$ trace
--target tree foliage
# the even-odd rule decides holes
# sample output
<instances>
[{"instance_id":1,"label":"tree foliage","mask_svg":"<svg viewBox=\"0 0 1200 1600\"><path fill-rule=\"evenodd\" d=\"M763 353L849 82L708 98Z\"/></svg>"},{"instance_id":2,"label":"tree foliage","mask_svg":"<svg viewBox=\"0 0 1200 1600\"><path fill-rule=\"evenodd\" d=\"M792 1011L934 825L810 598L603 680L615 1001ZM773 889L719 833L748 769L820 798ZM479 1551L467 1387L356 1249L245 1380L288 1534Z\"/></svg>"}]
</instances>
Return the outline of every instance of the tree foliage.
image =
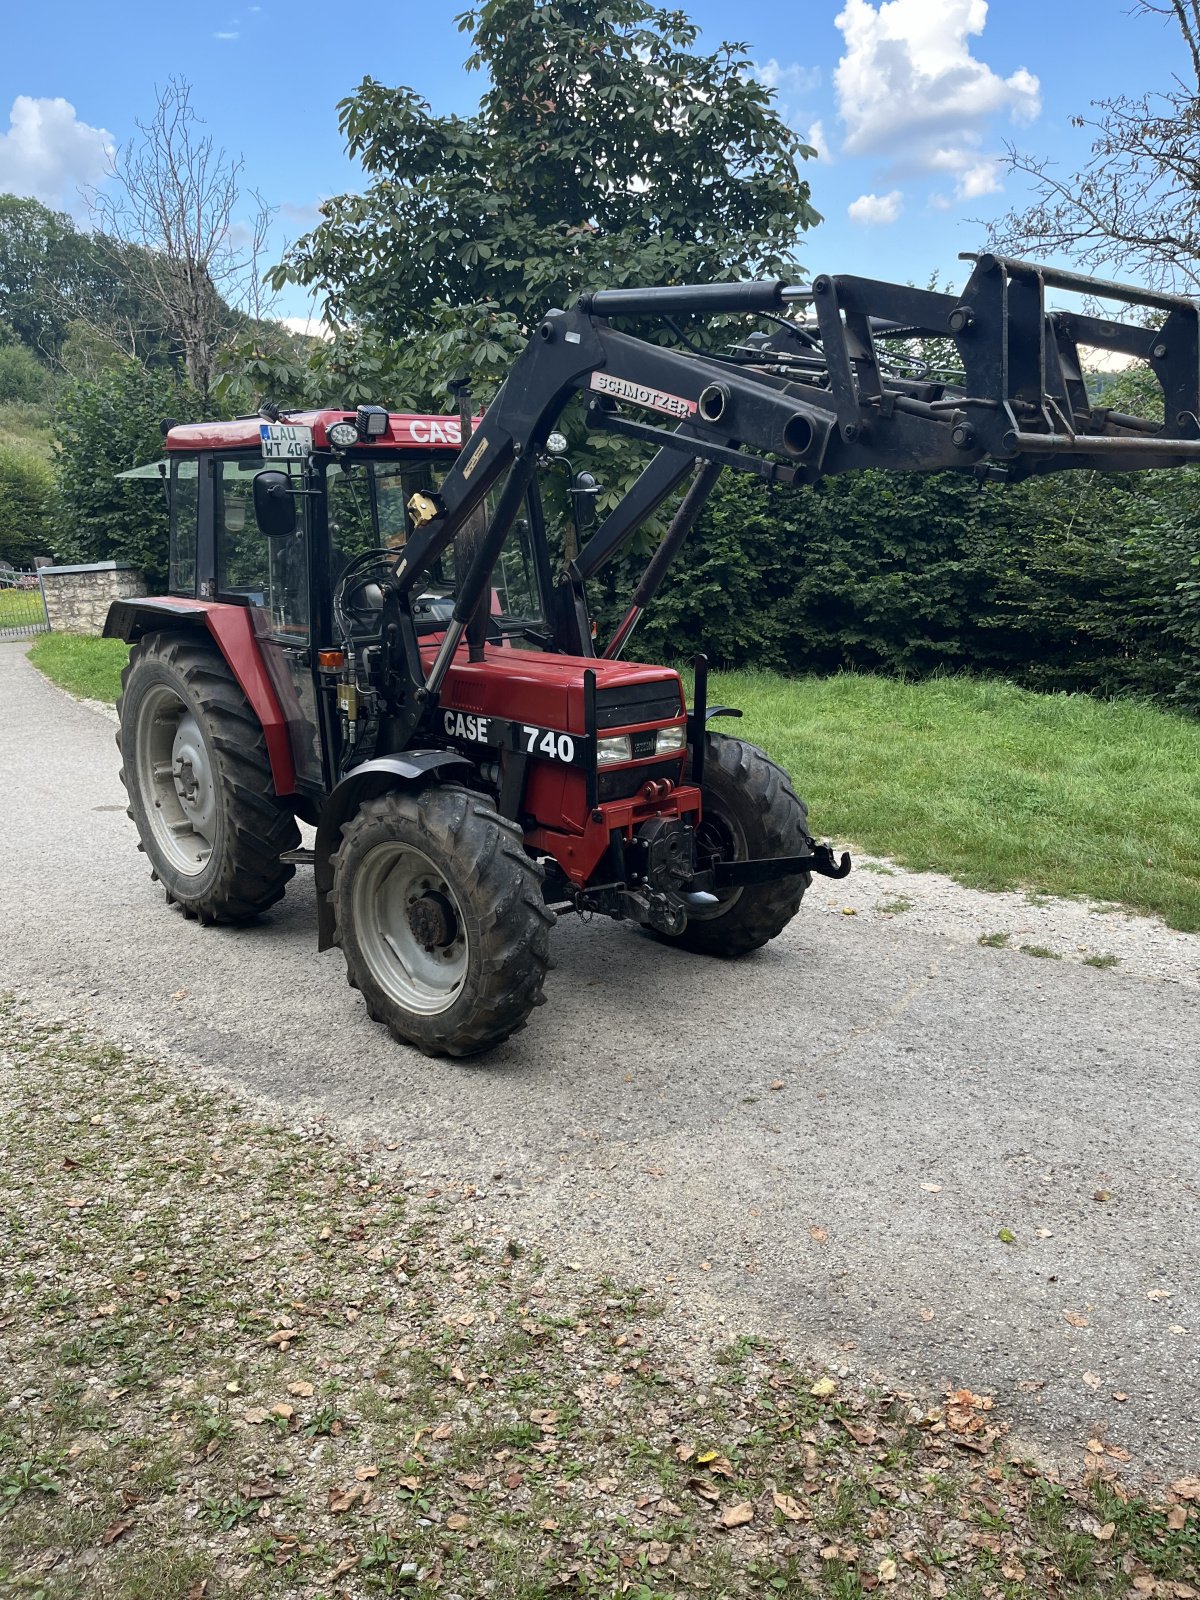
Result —
<instances>
[{"instance_id":1,"label":"tree foliage","mask_svg":"<svg viewBox=\"0 0 1200 1600\"><path fill-rule=\"evenodd\" d=\"M162 453L161 420L167 416L179 421L195 420L202 414L202 404L195 392L177 384L169 373L152 372L131 361L112 373L73 384L64 395L57 418L60 533L56 539L56 553L63 559L84 562L107 560L127 561L142 570L153 587L166 582L168 534L166 499L161 489L150 480L120 481L116 475L134 466L158 459Z\"/></svg>"},{"instance_id":2,"label":"tree foliage","mask_svg":"<svg viewBox=\"0 0 1200 1600\"><path fill-rule=\"evenodd\" d=\"M54 524L54 484L50 467L37 452L0 443L0 559L19 567L31 565L34 557L51 553Z\"/></svg>"},{"instance_id":3,"label":"tree foliage","mask_svg":"<svg viewBox=\"0 0 1200 1600\"><path fill-rule=\"evenodd\" d=\"M328 200L321 225L293 245L273 279L316 288L344 339L326 355L330 372L370 374L376 393L430 404L459 365L469 365L481 394L499 379L534 317L586 289L609 285L717 280L757 273L790 274L798 235L818 220L798 164L811 154L774 109L771 93L754 78L744 46L727 42L710 53L696 50L698 31L683 14L633 0L489 0L458 18L473 43L467 66L486 75L487 86L474 116L435 115L416 89L366 79L339 107L340 128L370 180L365 191Z\"/></svg>"}]
</instances>

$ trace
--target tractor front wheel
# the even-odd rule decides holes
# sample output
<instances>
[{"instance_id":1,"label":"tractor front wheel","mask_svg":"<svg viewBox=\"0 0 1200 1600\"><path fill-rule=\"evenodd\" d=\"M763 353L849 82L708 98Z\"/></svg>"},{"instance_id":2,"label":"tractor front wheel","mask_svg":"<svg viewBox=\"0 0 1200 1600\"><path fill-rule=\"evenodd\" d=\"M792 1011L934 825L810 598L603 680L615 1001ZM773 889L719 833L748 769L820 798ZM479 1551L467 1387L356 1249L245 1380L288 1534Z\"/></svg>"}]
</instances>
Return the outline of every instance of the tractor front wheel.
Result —
<instances>
[{"instance_id":1,"label":"tractor front wheel","mask_svg":"<svg viewBox=\"0 0 1200 1600\"><path fill-rule=\"evenodd\" d=\"M204 923L248 921L280 899L295 869L279 857L301 843L295 818L276 798L262 726L221 654L192 632L149 635L133 647L117 705L123 781L144 851L170 902Z\"/></svg>"},{"instance_id":2,"label":"tractor front wheel","mask_svg":"<svg viewBox=\"0 0 1200 1600\"><path fill-rule=\"evenodd\" d=\"M455 786L436 786L417 791L394 791L366 801L343 828L342 841L332 860L335 937L346 958L349 982L361 991L372 1019L385 1024L396 1038L433 1055L468 1056L493 1047L523 1025L531 1009L543 1002L543 982L549 963L549 935L556 918L543 904L541 868L525 853L520 827L500 816L487 797Z\"/></svg>"},{"instance_id":3,"label":"tractor front wheel","mask_svg":"<svg viewBox=\"0 0 1200 1600\"><path fill-rule=\"evenodd\" d=\"M807 832L807 808L794 792L788 774L757 747L721 734L707 733L702 792L702 819L696 831L696 863L701 870L714 860L732 861L804 854ZM811 880L809 874L792 874L767 883L717 891L716 904L688 910L688 923L682 935L661 937L690 950L727 957L743 956L777 936L796 914Z\"/></svg>"}]
</instances>

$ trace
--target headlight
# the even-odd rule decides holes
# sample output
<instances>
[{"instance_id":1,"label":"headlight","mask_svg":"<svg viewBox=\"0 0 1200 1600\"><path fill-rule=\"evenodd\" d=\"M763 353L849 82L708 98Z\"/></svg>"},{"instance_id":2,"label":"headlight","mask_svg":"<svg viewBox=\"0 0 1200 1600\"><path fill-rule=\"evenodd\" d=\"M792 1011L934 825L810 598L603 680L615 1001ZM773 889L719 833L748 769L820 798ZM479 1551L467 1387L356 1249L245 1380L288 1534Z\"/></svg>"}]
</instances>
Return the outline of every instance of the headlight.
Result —
<instances>
[{"instance_id":1,"label":"headlight","mask_svg":"<svg viewBox=\"0 0 1200 1600\"><path fill-rule=\"evenodd\" d=\"M601 737L597 742L596 752L597 766L603 766L631 761L631 743L628 735Z\"/></svg>"},{"instance_id":2,"label":"headlight","mask_svg":"<svg viewBox=\"0 0 1200 1600\"><path fill-rule=\"evenodd\" d=\"M327 431L327 437L330 444L338 448L348 448L358 443L358 430L355 423L347 421L340 421L330 425Z\"/></svg>"},{"instance_id":3,"label":"headlight","mask_svg":"<svg viewBox=\"0 0 1200 1600\"><path fill-rule=\"evenodd\" d=\"M681 750L686 744L686 727L683 723L659 729L656 742L656 754L660 755Z\"/></svg>"}]
</instances>

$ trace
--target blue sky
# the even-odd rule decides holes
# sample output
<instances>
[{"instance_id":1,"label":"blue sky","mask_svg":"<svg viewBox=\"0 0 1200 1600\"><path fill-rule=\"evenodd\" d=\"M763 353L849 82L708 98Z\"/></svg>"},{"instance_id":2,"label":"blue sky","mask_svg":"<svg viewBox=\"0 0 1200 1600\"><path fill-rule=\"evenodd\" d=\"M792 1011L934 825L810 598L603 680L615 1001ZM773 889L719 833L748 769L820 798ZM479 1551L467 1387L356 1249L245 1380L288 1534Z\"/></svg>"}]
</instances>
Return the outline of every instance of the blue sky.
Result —
<instances>
[{"instance_id":1,"label":"blue sky","mask_svg":"<svg viewBox=\"0 0 1200 1600\"><path fill-rule=\"evenodd\" d=\"M933 270L952 279L962 274L956 255L983 243L982 221L1022 201L1022 187L997 161L1006 140L1071 167L1088 143L1069 123L1092 99L1161 85L1181 49L1168 24L1129 16L1129 0L849 0L694 0L686 6L711 46L728 36L743 40L794 127L815 134L823 157L807 166L815 204L827 218L802 249L807 268L925 281ZM471 111L480 95L479 78L462 71L465 41L454 25L459 0L397 0L361 5L299 0L194 6L61 0L49 11L8 1L3 19L5 46L0 62L0 189L28 193L82 215L79 188L101 175L104 144L129 137L135 117L150 115L155 84L174 72L192 81L195 105L219 143L245 156L247 178L276 209L275 247L311 224L319 198L360 185L360 171L343 154L334 106L365 74L418 88L437 110ZM302 314L307 304L295 293L279 306L280 314Z\"/></svg>"}]
</instances>

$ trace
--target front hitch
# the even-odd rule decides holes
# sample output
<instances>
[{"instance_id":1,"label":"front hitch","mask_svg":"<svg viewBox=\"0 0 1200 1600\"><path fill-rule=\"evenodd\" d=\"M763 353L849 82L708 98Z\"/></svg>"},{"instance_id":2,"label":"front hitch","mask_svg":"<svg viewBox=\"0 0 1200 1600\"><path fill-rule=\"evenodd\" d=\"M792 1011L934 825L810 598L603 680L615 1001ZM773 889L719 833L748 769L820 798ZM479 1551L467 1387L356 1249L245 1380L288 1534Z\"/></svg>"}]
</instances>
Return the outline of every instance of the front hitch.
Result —
<instances>
[{"instance_id":1,"label":"front hitch","mask_svg":"<svg viewBox=\"0 0 1200 1600\"><path fill-rule=\"evenodd\" d=\"M803 855L755 859L730 862L715 860L708 872L695 875L691 887L721 889L750 886L772 881L779 877L802 873L821 875L835 879L845 878L853 868L849 852L842 852L839 861L829 841L813 844L811 852Z\"/></svg>"}]
</instances>

